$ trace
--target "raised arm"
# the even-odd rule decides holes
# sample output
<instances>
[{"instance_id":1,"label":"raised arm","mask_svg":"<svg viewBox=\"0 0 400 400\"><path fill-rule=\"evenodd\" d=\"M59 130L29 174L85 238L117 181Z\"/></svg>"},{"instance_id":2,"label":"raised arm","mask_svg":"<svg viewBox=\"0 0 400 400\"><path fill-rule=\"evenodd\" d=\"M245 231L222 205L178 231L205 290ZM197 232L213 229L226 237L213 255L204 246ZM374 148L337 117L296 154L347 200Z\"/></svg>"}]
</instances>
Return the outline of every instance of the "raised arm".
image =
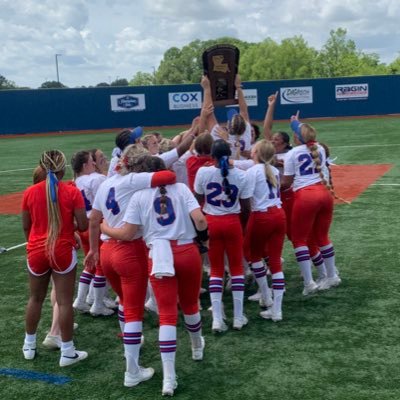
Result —
<instances>
[{"instance_id":1,"label":"raised arm","mask_svg":"<svg viewBox=\"0 0 400 400\"><path fill-rule=\"evenodd\" d=\"M250 122L250 120L248 112L248 108L247 104L245 100L244 93L242 88L242 84L241 79L239 74L238 73L235 77L235 85L237 93L239 106L240 114L244 119L246 122Z\"/></svg>"},{"instance_id":2,"label":"raised arm","mask_svg":"<svg viewBox=\"0 0 400 400\"><path fill-rule=\"evenodd\" d=\"M278 95L278 91L276 91L275 94L270 95L268 98L268 105L263 125L263 134L265 138L265 139L270 140L272 139L272 131L274 116L275 106Z\"/></svg>"},{"instance_id":3,"label":"raised arm","mask_svg":"<svg viewBox=\"0 0 400 400\"><path fill-rule=\"evenodd\" d=\"M202 112L204 108L204 111L212 109L212 112L207 115L205 127L210 133L212 129L218 123L214 113L210 82L208 77L204 75L201 80L201 85L203 89L203 99Z\"/></svg>"}]
</instances>

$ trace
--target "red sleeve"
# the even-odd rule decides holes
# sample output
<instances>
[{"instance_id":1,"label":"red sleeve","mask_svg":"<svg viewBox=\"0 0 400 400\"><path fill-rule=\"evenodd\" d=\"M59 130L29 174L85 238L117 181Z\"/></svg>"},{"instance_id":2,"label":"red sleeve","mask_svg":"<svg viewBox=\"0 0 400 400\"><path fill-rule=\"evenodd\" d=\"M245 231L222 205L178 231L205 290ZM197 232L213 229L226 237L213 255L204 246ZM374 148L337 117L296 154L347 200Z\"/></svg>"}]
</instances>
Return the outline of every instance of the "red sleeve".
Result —
<instances>
[{"instance_id":1,"label":"red sleeve","mask_svg":"<svg viewBox=\"0 0 400 400\"><path fill-rule=\"evenodd\" d=\"M154 173L152 177L151 183L151 187L156 187L161 185L165 185L172 184L176 183L176 176L175 172L169 170L165 170L163 171L159 171Z\"/></svg>"}]
</instances>

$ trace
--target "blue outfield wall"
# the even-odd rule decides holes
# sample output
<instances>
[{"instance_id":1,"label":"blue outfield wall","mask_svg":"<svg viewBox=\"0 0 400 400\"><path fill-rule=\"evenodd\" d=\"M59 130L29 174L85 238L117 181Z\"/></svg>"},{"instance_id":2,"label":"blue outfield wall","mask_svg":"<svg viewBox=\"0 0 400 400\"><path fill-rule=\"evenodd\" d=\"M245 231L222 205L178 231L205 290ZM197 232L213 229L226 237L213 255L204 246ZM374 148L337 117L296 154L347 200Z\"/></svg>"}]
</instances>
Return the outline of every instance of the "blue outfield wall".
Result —
<instances>
[{"instance_id":1,"label":"blue outfield wall","mask_svg":"<svg viewBox=\"0 0 400 400\"><path fill-rule=\"evenodd\" d=\"M135 87L120 87L65 89L9 90L0 91L0 134L13 134L62 131L107 129L138 126L167 126L189 124L193 118L199 114L202 92L199 84ZM400 113L400 75L326 79L244 82L243 86L249 98L249 111L251 119L260 121L264 118L268 96L278 90L280 94L275 113L275 119L287 119L299 109L301 117L306 118L381 115ZM216 111L217 119L223 123L226 119L226 108L218 108Z\"/></svg>"}]
</instances>

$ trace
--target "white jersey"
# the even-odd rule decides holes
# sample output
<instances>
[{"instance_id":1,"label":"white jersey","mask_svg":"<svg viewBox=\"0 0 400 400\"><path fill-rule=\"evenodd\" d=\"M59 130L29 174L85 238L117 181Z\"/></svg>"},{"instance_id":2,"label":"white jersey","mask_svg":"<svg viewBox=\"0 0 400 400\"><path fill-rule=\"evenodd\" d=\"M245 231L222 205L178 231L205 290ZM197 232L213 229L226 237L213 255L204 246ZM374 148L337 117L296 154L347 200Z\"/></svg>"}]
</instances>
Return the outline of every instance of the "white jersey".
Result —
<instances>
[{"instance_id":1,"label":"white jersey","mask_svg":"<svg viewBox=\"0 0 400 400\"><path fill-rule=\"evenodd\" d=\"M247 170L255 165L254 161L251 159L246 159L244 160L233 160L233 165L238 168L242 170Z\"/></svg>"},{"instance_id":2,"label":"white jersey","mask_svg":"<svg viewBox=\"0 0 400 400\"><path fill-rule=\"evenodd\" d=\"M166 202L167 214L160 214L161 203L160 202L161 196L159 188L154 188L142 190L134 194L129 204L124 217L124 221L131 224L140 225L143 227L143 235L147 245L150 246L154 239L158 239L192 241L196 234L190 215L193 210L200 208L198 202L188 188L183 183L177 183L173 185L166 185Z\"/></svg>"},{"instance_id":3,"label":"white jersey","mask_svg":"<svg viewBox=\"0 0 400 400\"><path fill-rule=\"evenodd\" d=\"M164 161L166 168L169 169L175 161L176 162L179 158L178 152L176 148L173 149L164 153L155 155L160 158Z\"/></svg>"},{"instance_id":4,"label":"white jersey","mask_svg":"<svg viewBox=\"0 0 400 400\"><path fill-rule=\"evenodd\" d=\"M95 197L95 196L100 185L107 179L105 175L100 174L96 172L92 172L94 173L80 176L75 179L75 183L78 188L81 192L84 199L87 217L89 217Z\"/></svg>"},{"instance_id":5,"label":"white jersey","mask_svg":"<svg viewBox=\"0 0 400 400\"><path fill-rule=\"evenodd\" d=\"M289 176L294 176L293 190L296 191L301 188L321 182L321 178L319 173L316 169L316 165L312 158L309 148L305 145L299 145L288 152L285 159L284 170L284 175ZM326 156L325 149L318 144L318 150L320 157L321 167L325 165L326 161Z\"/></svg>"},{"instance_id":6,"label":"white jersey","mask_svg":"<svg viewBox=\"0 0 400 400\"><path fill-rule=\"evenodd\" d=\"M117 174L106 180L99 188L93 204L93 208L101 212L108 225L114 228L119 228L124 224L123 219L126 210L130 200L134 192L151 186L151 180L154 173L131 173L123 176ZM110 237L102 233L101 237L102 241L110 239ZM137 232L135 238L142 236L141 232Z\"/></svg>"},{"instance_id":7,"label":"white jersey","mask_svg":"<svg viewBox=\"0 0 400 400\"><path fill-rule=\"evenodd\" d=\"M229 169L229 173L227 177L231 190L231 195L227 196L224 191L222 184L223 178L221 174L221 169L214 166L210 166L206 167L201 167L197 172L194 184L194 189L196 193L205 196L205 201L203 209L204 212L211 215L216 215L239 214L241 210L239 199L246 199L251 197L252 195L249 185L247 181L246 172L234 167Z\"/></svg>"},{"instance_id":8,"label":"white jersey","mask_svg":"<svg viewBox=\"0 0 400 400\"><path fill-rule=\"evenodd\" d=\"M230 145L232 153L232 158L240 160L245 160L245 157L240 156L241 151L251 151L251 126L246 120L246 128L243 134L238 137L237 139L236 135L228 135L228 141ZM214 140L220 139L216 131L221 128L219 125L215 125L211 131L211 135Z\"/></svg>"},{"instance_id":9,"label":"white jersey","mask_svg":"<svg viewBox=\"0 0 400 400\"><path fill-rule=\"evenodd\" d=\"M270 166L276 179L278 184L276 188L271 185L266 179L265 168L264 164L259 163L247 170L247 177L251 190L252 195L251 202L251 207L252 211L266 211L270 207L276 206L281 209L279 181L279 172L277 168Z\"/></svg>"},{"instance_id":10,"label":"white jersey","mask_svg":"<svg viewBox=\"0 0 400 400\"><path fill-rule=\"evenodd\" d=\"M188 178L186 164L187 159L193 155L194 154L189 151L187 151L176 161L172 164L171 168L176 174L176 182L184 183L184 184L188 186Z\"/></svg>"}]
</instances>

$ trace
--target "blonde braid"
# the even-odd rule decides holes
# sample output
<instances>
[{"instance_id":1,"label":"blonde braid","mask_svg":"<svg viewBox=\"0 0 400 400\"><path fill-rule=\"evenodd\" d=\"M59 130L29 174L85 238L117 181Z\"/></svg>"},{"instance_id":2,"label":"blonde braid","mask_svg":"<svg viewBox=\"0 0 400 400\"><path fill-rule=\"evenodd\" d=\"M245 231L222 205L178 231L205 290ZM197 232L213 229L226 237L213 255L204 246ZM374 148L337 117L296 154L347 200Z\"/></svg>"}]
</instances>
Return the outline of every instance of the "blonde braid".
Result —
<instances>
[{"instance_id":1,"label":"blonde braid","mask_svg":"<svg viewBox=\"0 0 400 400\"><path fill-rule=\"evenodd\" d=\"M264 139L257 142L256 147L257 156L259 161L264 164L265 170L266 180L275 188L277 188L278 184L276 177L274 174L270 164L274 158L275 150L271 142Z\"/></svg>"},{"instance_id":2,"label":"blonde braid","mask_svg":"<svg viewBox=\"0 0 400 400\"><path fill-rule=\"evenodd\" d=\"M343 202L347 204L351 203L338 196L335 192L332 184L332 180L330 170L328 166L329 174L329 182L326 180L322 170L322 166L317 144L315 141L316 137L316 133L315 129L311 126L307 124L303 124L301 127L301 134L307 146L311 153L311 156L315 164L315 168L319 174L322 182L329 191L334 198Z\"/></svg>"},{"instance_id":3,"label":"blonde braid","mask_svg":"<svg viewBox=\"0 0 400 400\"><path fill-rule=\"evenodd\" d=\"M40 166L47 172L46 181L46 201L47 205L48 227L46 244L46 248L50 261L56 265L55 260L55 248L58 236L62 226L62 221L59 207L58 196L58 184L53 185L54 193L52 191L52 179L56 179L56 183L58 181L54 174L65 170L66 164L66 159L64 154L57 150L51 150L43 153L40 160ZM51 198L53 193L55 197Z\"/></svg>"}]
</instances>

